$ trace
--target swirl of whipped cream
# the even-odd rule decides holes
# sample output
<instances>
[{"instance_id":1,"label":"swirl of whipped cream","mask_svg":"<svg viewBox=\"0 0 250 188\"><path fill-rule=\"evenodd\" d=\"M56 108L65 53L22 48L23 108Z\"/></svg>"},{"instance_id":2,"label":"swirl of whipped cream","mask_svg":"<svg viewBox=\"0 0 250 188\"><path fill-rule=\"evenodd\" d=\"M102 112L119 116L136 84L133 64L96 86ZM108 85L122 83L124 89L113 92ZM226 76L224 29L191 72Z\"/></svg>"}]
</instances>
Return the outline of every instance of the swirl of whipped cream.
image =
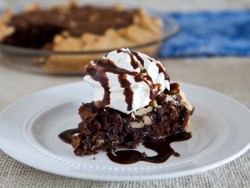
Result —
<instances>
[{"instance_id":1,"label":"swirl of whipped cream","mask_svg":"<svg viewBox=\"0 0 250 188\"><path fill-rule=\"evenodd\" d=\"M84 72L84 76L83 80L93 86L94 90L94 97L93 101L97 108L102 108L109 107L128 114L148 105L155 97L166 89L170 90L170 84L169 77L166 72L164 66L158 61L140 52L133 52L128 49L123 49L112 51L102 58L92 61L86 65Z\"/></svg>"}]
</instances>

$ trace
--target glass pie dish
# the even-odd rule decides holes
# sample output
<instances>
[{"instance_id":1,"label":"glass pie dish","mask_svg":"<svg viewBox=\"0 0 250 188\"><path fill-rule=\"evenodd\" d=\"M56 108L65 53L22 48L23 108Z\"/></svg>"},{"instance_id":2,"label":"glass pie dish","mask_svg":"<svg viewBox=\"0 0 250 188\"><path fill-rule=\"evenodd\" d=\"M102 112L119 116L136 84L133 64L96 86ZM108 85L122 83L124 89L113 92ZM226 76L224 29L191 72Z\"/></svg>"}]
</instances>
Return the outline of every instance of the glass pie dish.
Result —
<instances>
[{"instance_id":1,"label":"glass pie dish","mask_svg":"<svg viewBox=\"0 0 250 188\"><path fill-rule=\"evenodd\" d=\"M110 51L115 50L111 48L103 50L89 51L56 51L40 49L36 49L19 47L8 45L0 44L0 54L1 62L10 67L25 71L29 71L37 73L52 74L72 75L77 74L81 74L83 70L84 65L91 60L98 58L106 54ZM179 31L179 26L176 21L170 18L164 17L154 14L155 15L161 18L164 24L163 29L163 35L156 40L142 44L133 46L120 46L123 47L127 47L135 51L139 51L147 54L154 57L156 56L161 46L161 44L171 37ZM79 67L79 60L81 63L81 67Z\"/></svg>"}]
</instances>

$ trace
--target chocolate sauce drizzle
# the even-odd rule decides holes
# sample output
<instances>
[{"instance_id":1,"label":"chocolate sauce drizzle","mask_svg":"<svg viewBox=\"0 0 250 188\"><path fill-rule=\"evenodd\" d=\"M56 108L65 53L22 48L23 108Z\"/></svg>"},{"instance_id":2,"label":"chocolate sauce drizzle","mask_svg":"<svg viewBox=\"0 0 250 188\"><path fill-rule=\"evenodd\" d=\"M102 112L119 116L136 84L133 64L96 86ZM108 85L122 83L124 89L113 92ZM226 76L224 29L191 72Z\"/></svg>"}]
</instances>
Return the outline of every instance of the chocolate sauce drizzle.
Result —
<instances>
[{"instance_id":1,"label":"chocolate sauce drizzle","mask_svg":"<svg viewBox=\"0 0 250 188\"><path fill-rule=\"evenodd\" d=\"M166 72L164 67L162 67L164 66L160 64L156 64L159 70L159 73L163 73L166 81L167 79L169 82L170 79L167 73Z\"/></svg>"},{"instance_id":2,"label":"chocolate sauce drizzle","mask_svg":"<svg viewBox=\"0 0 250 188\"><path fill-rule=\"evenodd\" d=\"M128 111L131 111L132 109L133 95L133 91L130 86L131 84L126 78L126 74L119 74L118 78L120 83L121 87L124 88L124 92L123 93L125 97L125 100L128 105L127 108Z\"/></svg>"},{"instance_id":3,"label":"chocolate sauce drizzle","mask_svg":"<svg viewBox=\"0 0 250 188\"><path fill-rule=\"evenodd\" d=\"M138 59L142 66L144 66L144 61L142 57L136 52L130 52Z\"/></svg>"},{"instance_id":4,"label":"chocolate sauce drizzle","mask_svg":"<svg viewBox=\"0 0 250 188\"><path fill-rule=\"evenodd\" d=\"M72 140L72 136L75 134L80 132L80 129L78 128L74 129L70 129L63 132L58 135L59 138L64 142L68 144L71 144Z\"/></svg>"},{"instance_id":5,"label":"chocolate sauce drizzle","mask_svg":"<svg viewBox=\"0 0 250 188\"><path fill-rule=\"evenodd\" d=\"M107 106L105 105L110 103L110 95L108 78L106 74L105 68L103 67L98 67L98 62L93 65L88 63L85 69L84 76L86 75L90 75L92 79L99 82L104 89L104 93L103 100L101 101L96 101L95 104L98 107L96 108L101 108Z\"/></svg>"},{"instance_id":6,"label":"chocolate sauce drizzle","mask_svg":"<svg viewBox=\"0 0 250 188\"><path fill-rule=\"evenodd\" d=\"M130 164L142 161L154 163L162 163L169 159L169 157L173 155L177 157L181 155L180 154L175 152L171 147L170 144L173 142L185 141L191 138L191 133L183 132L166 138L155 141L150 141L143 143L146 148L154 150L158 154L155 156L150 157L144 152L140 152L136 150L118 150L116 151L112 149L109 150L107 154L110 160L117 163L124 164Z\"/></svg>"},{"instance_id":7,"label":"chocolate sauce drizzle","mask_svg":"<svg viewBox=\"0 0 250 188\"><path fill-rule=\"evenodd\" d=\"M125 74L129 75L134 76L134 80L137 82L144 82L148 85L150 92L150 99L153 100L158 94L160 90L159 84L153 84L152 79L144 68L139 73L134 71L130 71L117 67L114 62L106 58L101 58L93 61L87 65L85 69L84 76L88 75L94 80L99 82L104 89L104 95L102 100L95 102L96 108L103 108L110 103L110 94L109 81L106 73L109 72L120 75L118 77L121 87L124 88L124 93L125 99L127 106L128 111L132 110L133 95L133 91L130 86L132 85L126 78ZM133 68L136 69L141 66L144 66L144 61L142 57L136 52L125 51L121 49L116 51L121 54L121 52L126 53L130 56L130 63ZM165 79L169 81L169 77L166 72L164 68L160 63L156 63L159 69L159 73L164 73ZM148 60L153 61L152 58Z\"/></svg>"},{"instance_id":8,"label":"chocolate sauce drizzle","mask_svg":"<svg viewBox=\"0 0 250 188\"><path fill-rule=\"evenodd\" d=\"M116 150L112 148L108 150L107 155L111 161L121 164L130 164L142 161L154 163L162 163L169 159L170 155L171 156L179 157L181 155L179 153L175 152L173 148L169 145L173 142L185 141L191 138L191 133L185 132L181 132L181 133L164 138L166 139L161 139L154 141L147 141L143 144L146 148L154 150L157 154L157 155L150 157L144 152L143 153L136 150ZM65 131L60 134L59 133L59 138L66 143L71 144L73 134L79 132L79 129L71 129Z\"/></svg>"}]
</instances>

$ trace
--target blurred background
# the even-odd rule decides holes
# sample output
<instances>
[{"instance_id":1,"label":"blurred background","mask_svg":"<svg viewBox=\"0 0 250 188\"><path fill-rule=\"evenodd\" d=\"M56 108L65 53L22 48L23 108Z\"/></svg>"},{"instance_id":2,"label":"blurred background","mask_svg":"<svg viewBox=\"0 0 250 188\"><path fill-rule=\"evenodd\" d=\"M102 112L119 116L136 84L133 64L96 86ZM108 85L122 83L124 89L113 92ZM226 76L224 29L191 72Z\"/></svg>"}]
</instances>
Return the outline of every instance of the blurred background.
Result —
<instances>
[{"instance_id":1,"label":"blurred background","mask_svg":"<svg viewBox=\"0 0 250 188\"><path fill-rule=\"evenodd\" d=\"M158 54L158 58L161 58L163 63L167 68L172 80L176 80L195 84L211 88L232 96L250 107L249 94L250 86L243 84L250 79L250 4L250 0L153 0L142 0L138 1L128 0L124 1L104 0L77 0L82 4L97 4L108 5L116 3L121 3L129 6L142 7L161 12L162 17L172 17L180 26L180 32L172 38L164 43ZM68 82L77 81L81 80L80 75L77 77L48 77L48 75L42 75L23 72L3 66L1 61L0 66L0 79L11 83L5 88L1 89L6 91L1 93L7 98L0 105L2 107L19 97L47 87ZM0 10L9 7L19 10L24 7L33 3L37 2L45 6L53 4L58 4L67 2L67 0L35 0L0 0ZM21 80L20 86L15 85L11 80ZM230 72L234 77L233 83L227 81L232 77L226 72ZM20 96L13 93L6 92L14 89L18 91ZM19 57L17 59L20 64Z\"/></svg>"},{"instance_id":2,"label":"blurred background","mask_svg":"<svg viewBox=\"0 0 250 188\"><path fill-rule=\"evenodd\" d=\"M181 11L202 10L208 10L212 9L216 10L227 9L237 9L250 7L250 0L173 0L143 0L137 1L129 0L123 1L105 0L80 0L77 2L84 3L93 3L110 4L119 2L124 4L134 5L138 6L137 5L151 8L160 10ZM15 5L13 6L21 7L29 4L32 2L39 2L42 4L52 4L65 2L68 0L38 0L34 1L28 0L1 0L0 3L0 7L7 7Z\"/></svg>"},{"instance_id":3,"label":"blurred background","mask_svg":"<svg viewBox=\"0 0 250 188\"><path fill-rule=\"evenodd\" d=\"M78 2L83 3L94 3L109 4L116 3L116 2L125 4L138 6L149 7L153 9L163 10L176 11L180 11L203 10L208 10L215 9L213 10L230 9L234 9L249 8L250 6L250 1L248 0L193 0L142 0L138 1L128 0L124 1L104 0L106 1L100 0L78 0ZM0 2L0 6L1 8L10 7L22 7L29 4L33 2L39 2L42 4L49 4L62 3L68 1L66 0L35 0L37 1L29 0L1 0Z\"/></svg>"}]
</instances>

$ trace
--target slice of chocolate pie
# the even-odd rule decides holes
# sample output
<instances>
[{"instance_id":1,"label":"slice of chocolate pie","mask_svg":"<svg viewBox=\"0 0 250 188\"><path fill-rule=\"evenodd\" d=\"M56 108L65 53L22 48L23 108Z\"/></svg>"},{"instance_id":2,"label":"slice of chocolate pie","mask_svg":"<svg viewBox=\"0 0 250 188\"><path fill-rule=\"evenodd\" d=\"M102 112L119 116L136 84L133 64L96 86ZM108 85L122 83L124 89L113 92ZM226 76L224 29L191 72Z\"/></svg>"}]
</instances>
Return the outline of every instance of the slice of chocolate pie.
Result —
<instances>
[{"instance_id":1,"label":"slice of chocolate pie","mask_svg":"<svg viewBox=\"0 0 250 188\"><path fill-rule=\"evenodd\" d=\"M193 108L187 100L184 94L177 83L170 84L169 76L167 74L163 65L158 61L140 52L133 52L128 49L123 49L112 51L102 58L92 61L85 67L84 76L84 81L92 85L94 90L94 98L92 103L83 103L79 109L79 113L83 121L79 125L78 129L73 130L74 134L72 138L71 143L74 148L74 153L79 156L94 154L101 150L108 150L110 159L115 156L114 151L117 146L124 146L127 148L136 148L137 145L142 144L152 143L159 146L157 142L174 136L184 132L189 123L190 116L193 110ZM146 161L146 156L140 154L141 158ZM59 136L64 139L65 132ZM185 140L185 138L180 138L176 140ZM190 134L186 137L190 138Z\"/></svg>"}]
</instances>

